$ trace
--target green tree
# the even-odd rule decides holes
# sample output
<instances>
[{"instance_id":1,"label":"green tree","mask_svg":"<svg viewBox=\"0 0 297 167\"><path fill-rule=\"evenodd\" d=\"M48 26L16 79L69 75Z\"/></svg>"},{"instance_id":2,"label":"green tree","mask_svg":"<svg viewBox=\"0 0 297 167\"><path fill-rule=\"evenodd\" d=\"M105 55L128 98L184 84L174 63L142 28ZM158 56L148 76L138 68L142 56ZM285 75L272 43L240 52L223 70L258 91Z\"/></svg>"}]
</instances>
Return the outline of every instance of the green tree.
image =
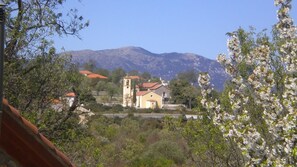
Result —
<instances>
[{"instance_id":1,"label":"green tree","mask_svg":"<svg viewBox=\"0 0 297 167\"><path fill-rule=\"evenodd\" d=\"M131 76L139 76L139 71L135 70L132 70L128 72L128 75Z\"/></svg>"},{"instance_id":2,"label":"green tree","mask_svg":"<svg viewBox=\"0 0 297 167\"><path fill-rule=\"evenodd\" d=\"M111 74L112 82L116 84L122 84L119 82L123 79L122 78L126 76L126 72L121 68L117 68L113 70Z\"/></svg>"},{"instance_id":3,"label":"green tree","mask_svg":"<svg viewBox=\"0 0 297 167\"><path fill-rule=\"evenodd\" d=\"M145 80L145 81L149 81L147 80L151 79L151 74L148 72L144 72L141 74L141 78Z\"/></svg>"},{"instance_id":4,"label":"green tree","mask_svg":"<svg viewBox=\"0 0 297 167\"><path fill-rule=\"evenodd\" d=\"M98 90L98 92L106 90L107 84L105 81L100 81L96 84L95 88L97 92Z\"/></svg>"},{"instance_id":5,"label":"green tree","mask_svg":"<svg viewBox=\"0 0 297 167\"><path fill-rule=\"evenodd\" d=\"M52 42L48 39L55 34L61 35L70 35L79 36L79 31L89 25L88 22L84 22L83 17L78 15L78 11L72 8L67 15L59 12L59 7L61 7L65 1L58 0L46 1L36 0L38 1L10 0L5 0L7 17L6 22L6 47L4 53L5 58L4 67L5 71L4 90L4 96L16 107L20 108L21 110L32 107L34 103L30 102L31 97L35 94L35 89L39 90L39 95L44 90L44 96L36 96L33 98L43 104L34 107L39 107L45 103L48 103L48 98L53 98L50 92L55 92L59 89L60 95L70 89L72 85L68 85L68 81L56 79L64 76L64 70L68 70L69 60L65 63L67 58L58 58L52 46ZM50 68L61 65L57 70L50 70ZM39 75L41 81L37 82L34 80L39 79L35 75ZM62 85L66 85L67 89ZM35 108L35 110L39 110L39 108Z\"/></svg>"},{"instance_id":6,"label":"green tree","mask_svg":"<svg viewBox=\"0 0 297 167\"><path fill-rule=\"evenodd\" d=\"M183 88L191 85L186 81L184 80L174 79L170 81L169 87L171 91L170 96L171 94L171 99L173 103L186 103L186 101L183 95Z\"/></svg>"},{"instance_id":7,"label":"green tree","mask_svg":"<svg viewBox=\"0 0 297 167\"><path fill-rule=\"evenodd\" d=\"M233 144L231 140L225 140L220 131L219 128L214 125L207 117L206 112L203 112L203 120L191 120L187 121L186 126L181 130L183 135L187 141L190 147L191 158L195 161L193 162L202 166L228 166L238 167L243 166L243 160L241 156L240 152L237 147Z\"/></svg>"},{"instance_id":8,"label":"green tree","mask_svg":"<svg viewBox=\"0 0 297 167\"><path fill-rule=\"evenodd\" d=\"M188 81L179 79L175 79L170 81L169 87L171 91L171 99L173 103L178 104L184 104L188 106L190 108L197 106L197 99L196 101L199 92L197 88L191 85Z\"/></svg>"},{"instance_id":9,"label":"green tree","mask_svg":"<svg viewBox=\"0 0 297 167\"><path fill-rule=\"evenodd\" d=\"M73 130L78 135L78 120L73 111L78 104L78 98L76 97L72 106L66 105L62 108L63 112L55 112L52 107L52 101L57 98L62 97L68 92L74 92L79 96L79 85L81 78L76 67L70 63L71 55L58 55L53 47L53 43L50 39L55 35L65 36L66 35L73 35L79 37L79 31L88 26L88 22L85 22L82 16L78 15L78 11L74 9L61 13L61 8L66 0L3 0L6 5L6 38L4 54L4 96L12 105L20 110L22 114L39 127L41 133L45 134L48 138L56 142L63 142L71 137L66 134Z\"/></svg>"},{"instance_id":10,"label":"green tree","mask_svg":"<svg viewBox=\"0 0 297 167\"><path fill-rule=\"evenodd\" d=\"M136 100L137 102L136 96L136 92L137 94L136 89L136 83L137 85L136 81L133 81L133 95L132 100L134 107L136 104Z\"/></svg>"},{"instance_id":11,"label":"green tree","mask_svg":"<svg viewBox=\"0 0 297 167\"><path fill-rule=\"evenodd\" d=\"M117 94L118 94L119 90L119 87L113 83L108 83L106 89L107 92L110 97L110 100L112 100L113 96Z\"/></svg>"},{"instance_id":12,"label":"green tree","mask_svg":"<svg viewBox=\"0 0 297 167\"><path fill-rule=\"evenodd\" d=\"M197 84L197 82L198 72L194 70L189 70L182 72L178 73L177 78L181 80L184 80L190 83L191 84Z\"/></svg>"},{"instance_id":13,"label":"green tree","mask_svg":"<svg viewBox=\"0 0 297 167\"><path fill-rule=\"evenodd\" d=\"M82 66L84 70L89 70L87 71L94 72L96 69L96 65L95 65L93 60L89 60L89 61L84 63Z\"/></svg>"},{"instance_id":14,"label":"green tree","mask_svg":"<svg viewBox=\"0 0 297 167\"><path fill-rule=\"evenodd\" d=\"M56 0L46 1L38 0L34 1L16 0L3 0L6 5L6 10L7 15L6 24L6 31L7 29L6 37L5 60L8 62L15 61L15 58L26 57L34 57L36 52L40 52L40 48L45 48L45 45L50 45L47 39L55 34L57 34L61 36L66 35L73 35L79 37L79 31L89 25L88 20L86 23L83 17L78 14L78 10L72 9L67 12L59 12L61 7L65 2L65 0Z\"/></svg>"},{"instance_id":15,"label":"green tree","mask_svg":"<svg viewBox=\"0 0 297 167\"><path fill-rule=\"evenodd\" d=\"M110 78L110 71L106 69L102 68L97 68L93 71L96 73L107 77Z\"/></svg>"},{"instance_id":16,"label":"green tree","mask_svg":"<svg viewBox=\"0 0 297 167\"><path fill-rule=\"evenodd\" d=\"M186 104L188 108L192 109L192 107L196 107L197 105L197 97L199 92L197 88L191 85L187 86L183 88L182 89L182 96L183 96L185 100L185 104Z\"/></svg>"}]
</instances>

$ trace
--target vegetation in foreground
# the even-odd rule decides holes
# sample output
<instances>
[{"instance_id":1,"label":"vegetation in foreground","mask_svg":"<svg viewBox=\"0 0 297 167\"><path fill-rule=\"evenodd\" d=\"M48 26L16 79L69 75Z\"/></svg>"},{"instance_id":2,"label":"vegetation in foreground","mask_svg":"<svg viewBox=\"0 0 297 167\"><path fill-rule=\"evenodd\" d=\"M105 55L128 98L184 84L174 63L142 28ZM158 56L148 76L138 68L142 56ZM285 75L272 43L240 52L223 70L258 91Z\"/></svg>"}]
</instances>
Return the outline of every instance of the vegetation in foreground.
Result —
<instances>
[{"instance_id":1,"label":"vegetation in foreground","mask_svg":"<svg viewBox=\"0 0 297 167\"><path fill-rule=\"evenodd\" d=\"M77 15L77 10L69 10L68 18L57 11L65 1L58 0L46 1L17 1L7 0L7 26L5 56L5 62L4 95L12 105L21 110L23 115L36 124L41 132L68 154L72 161L79 166L218 166L269 165L289 165L293 166L296 161L296 43L296 28L288 15L291 0L275 0L281 7L278 14L280 21L275 30L272 42L265 34L255 37L253 32L246 32L241 29L231 34L230 47L232 54L232 61L220 56L220 60L225 64L229 73L234 77L221 94L217 94L209 89L207 75L200 77L206 86L202 94L204 99L198 98L208 110L213 112L207 113L199 103L195 104L198 111L205 113L204 120L193 120L173 119L169 117L160 120L142 119L133 117L109 119L98 115L92 118L87 126L78 125L78 119L72 108L63 108L63 112L56 112L51 108L52 101L70 91L79 92L81 102L86 102L94 100L88 87L82 84L84 80L78 73L77 67L70 63L69 57L58 55L48 39L54 34L79 36L78 31L89 25L81 16ZM175 99L192 107L197 101L192 93L194 88L176 79L176 85L185 85L189 88L180 90ZM236 123L219 118L214 121L216 125L210 120L217 109L223 109L225 116L231 116L230 119L241 118ZM245 91L242 80L250 80L253 92ZM256 98L247 104L241 95L245 95L251 99ZM248 62L251 55L255 55L254 62ZM238 130L238 125L246 127ZM233 111L240 115L232 116ZM237 96L238 91L242 94ZM119 78L115 77L114 82ZM205 99L209 100L207 104Z\"/></svg>"},{"instance_id":2,"label":"vegetation in foreground","mask_svg":"<svg viewBox=\"0 0 297 167\"><path fill-rule=\"evenodd\" d=\"M208 119L196 120L175 119L167 116L163 119L147 119L137 118L132 116L121 119L117 118L112 119L97 115L93 117L86 127L78 130L68 132L64 134L65 140L57 139L53 139L59 147L70 156L72 161L79 166L112 166L116 167L133 166L137 167L141 166L146 167L197 166L241 166L242 162L242 157L234 143L224 140L220 131Z\"/></svg>"}]
</instances>

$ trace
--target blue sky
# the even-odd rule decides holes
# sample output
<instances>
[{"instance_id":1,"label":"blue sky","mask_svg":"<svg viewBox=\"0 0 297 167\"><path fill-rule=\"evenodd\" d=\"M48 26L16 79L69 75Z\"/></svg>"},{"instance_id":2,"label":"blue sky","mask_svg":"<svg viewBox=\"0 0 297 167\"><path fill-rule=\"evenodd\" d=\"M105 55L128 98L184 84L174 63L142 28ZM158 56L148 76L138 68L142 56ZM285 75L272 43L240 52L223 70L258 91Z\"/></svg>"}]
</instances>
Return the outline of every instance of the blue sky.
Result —
<instances>
[{"instance_id":1,"label":"blue sky","mask_svg":"<svg viewBox=\"0 0 297 167\"><path fill-rule=\"evenodd\" d=\"M71 7L77 8L84 17L90 21L90 26L80 32L81 40L71 37L55 38L55 46L59 49L63 48L67 51L89 49L95 50L110 49L128 46L136 46L141 47L155 53L166 53L170 52L193 53L198 54L208 58L215 59L219 53L227 53L226 43L227 39L226 33L233 31L241 27L248 30L249 26L255 27L257 31L267 28L269 33L272 26L277 22L276 13L276 8L273 0L81 0L81 2L74 2L73 0L68 2L64 5L64 9ZM294 0L291 14L294 20L297 21L297 2Z\"/></svg>"}]
</instances>

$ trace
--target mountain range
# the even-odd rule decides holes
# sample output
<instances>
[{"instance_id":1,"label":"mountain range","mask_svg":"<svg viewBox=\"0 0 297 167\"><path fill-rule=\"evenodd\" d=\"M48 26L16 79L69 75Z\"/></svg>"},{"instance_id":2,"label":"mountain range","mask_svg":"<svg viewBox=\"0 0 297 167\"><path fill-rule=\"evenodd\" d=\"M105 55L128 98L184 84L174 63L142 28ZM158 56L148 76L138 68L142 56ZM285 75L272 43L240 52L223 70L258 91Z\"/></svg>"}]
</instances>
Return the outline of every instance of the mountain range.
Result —
<instances>
[{"instance_id":1,"label":"mountain range","mask_svg":"<svg viewBox=\"0 0 297 167\"><path fill-rule=\"evenodd\" d=\"M126 71L136 70L140 72L149 72L153 76L161 77L162 79L169 80L173 79L178 73L183 72L190 70L194 70L200 72L208 72L211 77L211 82L217 90L222 90L224 83L228 78L228 76L220 64L214 60L209 59L199 55L191 53L178 53L174 52L170 53L162 53L160 54L152 53L142 48L138 47L125 47L121 48L113 49L97 50L99 51L89 50L72 51L66 52L72 56L72 61L81 65L88 62L92 62L98 67L107 69L112 70L119 67L123 68Z\"/></svg>"}]
</instances>

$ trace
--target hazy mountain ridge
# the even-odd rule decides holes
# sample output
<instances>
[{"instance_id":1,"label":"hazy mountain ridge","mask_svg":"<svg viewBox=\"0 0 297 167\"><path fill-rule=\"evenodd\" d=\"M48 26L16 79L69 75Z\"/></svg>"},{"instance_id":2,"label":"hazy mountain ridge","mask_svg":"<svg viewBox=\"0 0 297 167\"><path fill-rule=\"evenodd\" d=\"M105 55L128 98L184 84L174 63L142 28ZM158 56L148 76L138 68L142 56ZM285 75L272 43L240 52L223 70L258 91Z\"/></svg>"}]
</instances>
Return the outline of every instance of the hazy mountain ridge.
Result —
<instances>
[{"instance_id":1,"label":"hazy mountain ridge","mask_svg":"<svg viewBox=\"0 0 297 167\"><path fill-rule=\"evenodd\" d=\"M224 83L228 77L224 70L219 63L214 60L208 59L202 56L196 54L188 53L164 53L158 54L152 53L142 48L138 47L123 47L125 48L111 49L102 50L94 51L90 50L72 51L68 51L72 56L73 62L81 64L91 61L94 61L95 66L111 70L120 67L127 71L136 70L143 72L147 71L153 75L151 76L157 76L167 80L173 79L178 73L188 70L194 69L200 72L209 72L212 79L212 84L214 84L217 89L222 90Z\"/></svg>"}]
</instances>

